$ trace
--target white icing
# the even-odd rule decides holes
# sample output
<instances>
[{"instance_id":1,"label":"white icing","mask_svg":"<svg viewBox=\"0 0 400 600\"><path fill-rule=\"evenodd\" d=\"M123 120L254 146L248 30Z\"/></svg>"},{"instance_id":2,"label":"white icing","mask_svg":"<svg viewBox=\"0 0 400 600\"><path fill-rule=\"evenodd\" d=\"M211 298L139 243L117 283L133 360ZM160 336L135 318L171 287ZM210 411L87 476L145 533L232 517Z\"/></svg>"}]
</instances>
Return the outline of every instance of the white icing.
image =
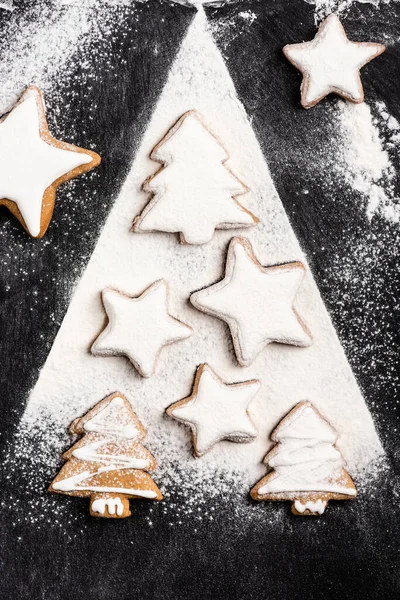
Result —
<instances>
[{"instance_id":1,"label":"white icing","mask_svg":"<svg viewBox=\"0 0 400 600\"><path fill-rule=\"evenodd\" d=\"M312 341L293 309L294 300L304 275L304 269L298 262L268 269L256 264L250 254L251 249L243 238L235 238L230 242L224 280L191 295L190 300L195 307L227 322L230 328L238 361L243 366L250 365L268 343L277 342L299 346L308 346Z\"/></svg>"},{"instance_id":2,"label":"white icing","mask_svg":"<svg viewBox=\"0 0 400 600\"><path fill-rule=\"evenodd\" d=\"M147 490L143 490L132 488L113 487L101 486L89 486L77 485L81 482L93 477L106 469L102 469L94 473L87 471L70 477L52 484L53 489L65 492L76 491L86 491L114 493L122 493L126 495L134 495L150 499L154 499L157 495L155 492Z\"/></svg>"},{"instance_id":3,"label":"white icing","mask_svg":"<svg viewBox=\"0 0 400 600\"><path fill-rule=\"evenodd\" d=\"M202 455L216 443L224 439L240 442L250 441L257 436L257 430L250 418L247 411L249 405L261 387L258 381L243 382L239 384L228 385L223 383L209 366L205 365L199 378L196 377L197 391L188 403L181 406L169 408L169 414L175 418L190 425L194 429L196 438L195 447L196 455Z\"/></svg>"},{"instance_id":4,"label":"white icing","mask_svg":"<svg viewBox=\"0 0 400 600\"><path fill-rule=\"evenodd\" d=\"M52 483L52 489L65 492L76 491L87 491L117 493L132 494L151 499L156 497L156 493L152 491L118 487L97 486L95 485L89 486L79 485L83 482L105 472L109 472L126 468L130 468L125 466L112 466L108 467L100 467L97 471L91 472L87 470L59 481Z\"/></svg>"},{"instance_id":5,"label":"white icing","mask_svg":"<svg viewBox=\"0 0 400 600\"><path fill-rule=\"evenodd\" d=\"M134 226L136 231L161 231L173 233L181 233L182 240L190 244L202 244L210 241L216 229L247 227L256 225L256 219L232 197L244 193L248 190L223 164L228 159L228 155L218 141L201 122L200 116L194 111L187 113L153 152L151 158L163 164L163 168L147 182L144 189L152 193L153 197Z\"/></svg>"},{"instance_id":6,"label":"white icing","mask_svg":"<svg viewBox=\"0 0 400 600\"><path fill-rule=\"evenodd\" d=\"M294 506L297 512L301 513L301 514L308 510L313 513L323 514L326 507L327 502L319 499L315 501L307 501L304 505L301 501L297 500L294 502Z\"/></svg>"},{"instance_id":7,"label":"white icing","mask_svg":"<svg viewBox=\"0 0 400 600\"><path fill-rule=\"evenodd\" d=\"M140 297L129 297L110 289L104 290L102 295L104 305L109 321L108 325L93 344L91 350L93 354L99 356L122 355L127 356L139 372L145 377L149 377L154 373L158 355L163 347L180 340L184 340L192 334L191 328L170 316L167 310L167 284L161 280L151 285Z\"/></svg>"},{"instance_id":8,"label":"white icing","mask_svg":"<svg viewBox=\"0 0 400 600\"><path fill-rule=\"evenodd\" d=\"M311 105L326 95L331 92L338 92L356 102L362 101L363 92L359 73L359 69L376 56L383 52L384 47L379 44L369 43L356 43L348 40L337 16L332 14L322 23L318 32L312 41L284 46L284 52L287 57L304 75L302 87L302 98L305 105Z\"/></svg>"},{"instance_id":9,"label":"white icing","mask_svg":"<svg viewBox=\"0 0 400 600\"><path fill-rule=\"evenodd\" d=\"M131 422L131 416L128 409L125 406L123 399L119 397L115 397L101 410L85 423L83 427L85 431L104 434L126 439L134 439L138 437L139 433L138 429Z\"/></svg>"},{"instance_id":10,"label":"white icing","mask_svg":"<svg viewBox=\"0 0 400 600\"><path fill-rule=\"evenodd\" d=\"M135 458L125 455L109 455L95 451L112 441L107 439L85 445L72 451L72 456L80 460L92 462L112 462L113 468L118 469L124 468L143 469L147 468L149 464L148 460Z\"/></svg>"},{"instance_id":11,"label":"white icing","mask_svg":"<svg viewBox=\"0 0 400 600\"><path fill-rule=\"evenodd\" d=\"M77 167L92 161L92 157L86 154L71 151L52 146L41 139L40 132L39 112L36 103L36 95L33 93L15 107L0 125L0 162L1 166L0 181L0 198L5 198L15 202L19 209L29 232L33 236L38 236L40 232L42 201L45 189L58 178Z\"/></svg>"},{"instance_id":12,"label":"white icing","mask_svg":"<svg viewBox=\"0 0 400 600\"><path fill-rule=\"evenodd\" d=\"M116 512L118 516L122 516L124 508L120 498L116 498L98 499L94 500L91 504L91 508L92 512L100 513L100 514L104 515L107 507L109 514L114 515Z\"/></svg>"},{"instance_id":13,"label":"white icing","mask_svg":"<svg viewBox=\"0 0 400 600\"><path fill-rule=\"evenodd\" d=\"M276 429L271 438L279 442L265 459L275 471L267 476L267 482L257 490L260 497L265 494L300 491L331 492L353 496L356 495L356 490L343 484L343 468L345 464L340 452L333 446L337 437L330 425L317 413L309 402L299 404L282 422Z\"/></svg>"}]
</instances>

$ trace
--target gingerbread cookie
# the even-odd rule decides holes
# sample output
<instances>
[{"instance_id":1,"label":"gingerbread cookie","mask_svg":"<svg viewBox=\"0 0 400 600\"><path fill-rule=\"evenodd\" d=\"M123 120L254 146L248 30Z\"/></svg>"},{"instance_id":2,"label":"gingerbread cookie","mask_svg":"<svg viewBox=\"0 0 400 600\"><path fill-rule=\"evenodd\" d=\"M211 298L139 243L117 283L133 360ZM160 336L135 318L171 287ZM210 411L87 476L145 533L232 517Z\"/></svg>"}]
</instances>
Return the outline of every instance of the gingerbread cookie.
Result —
<instances>
[{"instance_id":1,"label":"gingerbread cookie","mask_svg":"<svg viewBox=\"0 0 400 600\"><path fill-rule=\"evenodd\" d=\"M305 347L311 344L310 333L293 307L294 300L306 270L301 262L293 262L277 266L265 267L260 264L249 241L243 238L233 238L230 243L227 257L225 275L223 280L191 295L190 300L197 309L226 322L230 329L238 362L242 366L249 366L268 343L275 342Z\"/></svg>"},{"instance_id":2,"label":"gingerbread cookie","mask_svg":"<svg viewBox=\"0 0 400 600\"><path fill-rule=\"evenodd\" d=\"M162 279L152 284L138 297L131 297L111 289L105 289L102 294L103 304L109 320L108 324L93 344L90 351L96 356L126 356L143 377L149 377L154 374L158 356L163 347L188 337L192 334L192 329L168 314L168 290L167 283Z\"/></svg>"},{"instance_id":3,"label":"gingerbread cookie","mask_svg":"<svg viewBox=\"0 0 400 600\"><path fill-rule=\"evenodd\" d=\"M0 162L2 166L0 176L0 205L5 205L21 223L32 237L39 238L45 234L52 217L55 201L56 189L63 183L97 166L101 160L99 155L94 152L57 140L49 133L41 91L34 86L30 86L9 114L0 121Z\"/></svg>"},{"instance_id":4,"label":"gingerbread cookie","mask_svg":"<svg viewBox=\"0 0 400 600\"><path fill-rule=\"evenodd\" d=\"M216 137L210 132L197 111L191 110L183 115L163 139L156 145L151 154L152 159L164 166L146 181L142 188L153 195L141 215L134 220L133 230L137 232L159 231L180 234L180 242L190 244L203 244L210 241L216 229L226 229L248 227L255 225L259 220L236 200L236 196L246 193L248 189L229 169L225 164L229 156Z\"/></svg>"},{"instance_id":5,"label":"gingerbread cookie","mask_svg":"<svg viewBox=\"0 0 400 600\"><path fill-rule=\"evenodd\" d=\"M330 93L335 93L352 102L361 103L364 99L364 92L360 77L360 68L385 51L385 46L379 43L361 42L353 42L349 41L339 19L335 14L331 14L322 22L314 39L308 42L286 45L282 50L288 59L303 75L303 80L301 86L301 103L304 108L311 108Z\"/></svg>"},{"instance_id":6,"label":"gingerbread cookie","mask_svg":"<svg viewBox=\"0 0 400 600\"><path fill-rule=\"evenodd\" d=\"M222 381L209 365L201 364L197 370L193 390L191 395L171 405L166 411L169 416L189 426L192 430L193 447L195 456L200 457L219 441L226 440L237 442L251 442L257 435L257 430L251 419L248 410L249 405L259 390L261 383L257 380L246 381L239 383L227 384Z\"/></svg>"},{"instance_id":7,"label":"gingerbread cookie","mask_svg":"<svg viewBox=\"0 0 400 600\"><path fill-rule=\"evenodd\" d=\"M277 443L263 460L273 469L255 485L251 491L251 496L254 500L283 501L292 500L292 512L296 515L319 515L323 513L329 500L347 500L355 497L357 492L353 482L344 467L345 463L335 444L337 437L337 433L310 402L304 401L296 405L278 425L271 435L271 439Z\"/></svg>"},{"instance_id":8,"label":"gingerbread cookie","mask_svg":"<svg viewBox=\"0 0 400 600\"><path fill-rule=\"evenodd\" d=\"M163 500L163 496L148 472L156 468L155 459L140 442L146 436L146 431L124 396L117 391L101 401L83 417L75 420L70 427L70 433L82 436L63 456L66 462L49 487L50 492L90 498L90 515L108 518L122 518L130 516L129 499Z\"/></svg>"}]
</instances>

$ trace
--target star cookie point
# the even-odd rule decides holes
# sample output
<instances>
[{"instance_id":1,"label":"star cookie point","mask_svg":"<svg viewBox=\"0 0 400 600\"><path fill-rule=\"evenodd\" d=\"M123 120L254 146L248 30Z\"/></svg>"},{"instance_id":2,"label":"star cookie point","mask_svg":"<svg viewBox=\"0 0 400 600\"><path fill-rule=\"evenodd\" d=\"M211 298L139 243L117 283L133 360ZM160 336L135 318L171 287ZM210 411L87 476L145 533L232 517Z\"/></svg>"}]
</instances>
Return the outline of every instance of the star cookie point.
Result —
<instances>
[{"instance_id":1,"label":"star cookie point","mask_svg":"<svg viewBox=\"0 0 400 600\"><path fill-rule=\"evenodd\" d=\"M287 45L282 49L286 57L303 75L303 80L301 86L301 103L304 108L310 108L314 106L330 93L335 93L355 103L361 103L364 99L364 92L360 76L360 70L363 66L386 50L382 44L370 42L353 42L349 40L337 15L331 14L322 22L314 39L308 42Z\"/></svg>"},{"instance_id":2,"label":"star cookie point","mask_svg":"<svg viewBox=\"0 0 400 600\"><path fill-rule=\"evenodd\" d=\"M34 85L28 87L15 106L0 122L0 159L2 166L0 177L0 205L5 205L19 221L30 235L35 238L42 238L50 223L54 208L56 192L59 185L97 166L101 160L100 156L94 152L55 139L48 129L42 93Z\"/></svg>"},{"instance_id":3,"label":"star cookie point","mask_svg":"<svg viewBox=\"0 0 400 600\"><path fill-rule=\"evenodd\" d=\"M225 383L208 364L202 364L197 368L192 392L189 396L173 404L166 409L166 413L174 419L190 427L192 432L193 452L195 457L201 457L219 441L226 440L241 443L251 442L257 435L258 431L252 420L248 411L249 406L260 389L260 382L256 380L251 380L239 383Z\"/></svg>"}]
</instances>

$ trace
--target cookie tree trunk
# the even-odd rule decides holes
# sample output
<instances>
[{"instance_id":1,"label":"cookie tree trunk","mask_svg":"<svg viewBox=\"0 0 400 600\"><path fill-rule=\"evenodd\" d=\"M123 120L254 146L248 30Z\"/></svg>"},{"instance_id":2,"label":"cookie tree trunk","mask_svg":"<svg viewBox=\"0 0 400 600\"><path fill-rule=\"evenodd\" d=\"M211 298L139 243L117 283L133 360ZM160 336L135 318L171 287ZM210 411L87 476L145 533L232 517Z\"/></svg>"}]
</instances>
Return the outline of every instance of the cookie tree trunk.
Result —
<instances>
[{"instance_id":1,"label":"cookie tree trunk","mask_svg":"<svg viewBox=\"0 0 400 600\"><path fill-rule=\"evenodd\" d=\"M91 516L110 518L122 518L129 517L131 514L129 502L129 498L123 494L112 494L99 492L101 493L93 493L90 497L90 512Z\"/></svg>"}]
</instances>

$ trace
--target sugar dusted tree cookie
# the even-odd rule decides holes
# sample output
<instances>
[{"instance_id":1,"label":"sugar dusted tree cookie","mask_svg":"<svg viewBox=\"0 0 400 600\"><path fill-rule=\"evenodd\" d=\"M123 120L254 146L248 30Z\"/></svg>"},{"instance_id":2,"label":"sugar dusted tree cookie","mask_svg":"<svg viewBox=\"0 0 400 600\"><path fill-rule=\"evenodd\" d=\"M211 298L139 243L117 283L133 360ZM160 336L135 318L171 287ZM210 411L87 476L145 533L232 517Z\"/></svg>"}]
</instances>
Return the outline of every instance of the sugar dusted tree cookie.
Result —
<instances>
[{"instance_id":1,"label":"sugar dusted tree cookie","mask_svg":"<svg viewBox=\"0 0 400 600\"><path fill-rule=\"evenodd\" d=\"M156 468L155 459L140 442L146 436L146 431L124 396L117 392L101 401L83 417L74 421L70 428L70 433L84 436L64 454L63 458L67 461L49 487L49 491L74 496L90 498L90 512L92 516L111 518L122 518L130 516L129 498L139 499L162 500L163 496L148 472Z\"/></svg>"},{"instance_id":2,"label":"sugar dusted tree cookie","mask_svg":"<svg viewBox=\"0 0 400 600\"><path fill-rule=\"evenodd\" d=\"M151 158L164 166L144 183L143 189L153 195L141 215L134 220L133 230L137 232L156 231L179 233L181 242L191 244L202 244L210 241L216 229L226 229L248 227L255 225L259 220L247 210L236 200L236 196L246 193L248 189L229 169L225 164L229 156L218 140L208 129L197 111L193 110L184 114L151 153Z\"/></svg>"},{"instance_id":3,"label":"sugar dusted tree cookie","mask_svg":"<svg viewBox=\"0 0 400 600\"><path fill-rule=\"evenodd\" d=\"M257 435L257 430L248 412L248 407L260 388L259 380L254 380L231 384L224 383L208 364L203 364L198 367L192 392L190 396L171 405L166 411L169 416L187 425L192 429L193 445L195 456L200 457L219 441L226 440L237 442L251 442Z\"/></svg>"},{"instance_id":4,"label":"sugar dusted tree cookie","mask_svg":"<svg viewBox=\"0 0 400 600\"><path fill-rule=\"evenodd\" d=\"M91 352L96 356L126 356L132 363L142 376L149 377L154 374L158 356L163 347L186 338L192 334L192 329L168 314L168 290L167 283L163 280L159 280L146 289L139 297L131 297L111 289L105 289L102 294L103 304L109 320L108 324L92 345Z\"/></svg>"},{"instance_id":5,"label":"sugar dusted tree cookie","mask_svg":"<svg viewBox=\"0 0 400 600\"><path fill-rule=\"evenodd\" d=\"M227 323L230 329L238 362L242 366L249 366L265 346L272 342L276 342L304 347L310 345L311 338L307 328L293 307L294 300L306 270L301 262L293 262L277 266L265 267L260 264L249 241L244 238L233 238L230 243L227 257L225 275L223 280L191 295L190 300L196 308Z\"/></svg>"},{"instance_id":6,"label":"sugar dusted tree cookie","mask_svg":"<svg viewBox=\"0 0 400 600\"><path fill-rule=\"evenodd\" d=\"M335 446L337 435L335 431L310 402L304 401L295 406L271 434L271 438L276 444L263 460L273 469L255 485L251 491L251 495L254 500L283 501L292 500L292 512L296 515L319 515L323 513L329 500L347 500L355 497L357 492L353 482L344 467L345 463L340 453Z\"/></svg>"},{"instance_id":7,"label":"sugar dusted tree cookie","mask_svg":"<svg viewBox=\"0 0 400 600\"><path fill-rule=\"evenodd\" d=\"M366 64L385 51L383 44L366 42L353 42L349 41L339 19L335 14L331 14L323 21L314 39L308 42L286 45L283 49L284 54L295 67L302 72L303 78L301 89L301 102L304 108L311 108L330 93L335 93L353 102L359 103L364 101L364 93L359 70Z\"/></svg>"},{"instance_id":8,"label":"sugar dusted tree cookie","mask_svg":"<svg viewBox=\"0 0 400 600\"><path fill-rule=\"evenodd\" d=\"M94 152L56 140L49 131L41 92L35 86L30 86L12 110L0 123L0 205L6 206L21 223L31 236L40 238L45 234L52 217L55 201L56 190L60 184L96 167L100 162L100 156Z\"/></svg>"}]
</instances>

